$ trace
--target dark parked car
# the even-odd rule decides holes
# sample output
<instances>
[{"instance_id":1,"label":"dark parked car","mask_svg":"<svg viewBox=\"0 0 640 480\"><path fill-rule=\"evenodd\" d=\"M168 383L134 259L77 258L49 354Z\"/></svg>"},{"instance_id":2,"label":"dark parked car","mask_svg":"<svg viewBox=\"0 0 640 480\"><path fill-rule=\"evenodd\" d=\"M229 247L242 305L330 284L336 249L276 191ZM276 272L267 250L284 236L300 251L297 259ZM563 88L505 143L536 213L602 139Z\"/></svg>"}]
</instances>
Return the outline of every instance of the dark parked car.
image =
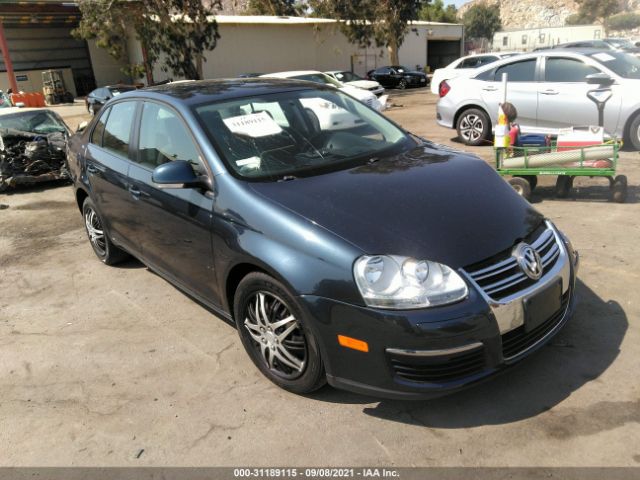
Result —
<instances>
[{"instance_id":1,"label":"dark parked car","mask_svg":"<svg viewBox=\"0 0 640 480\"><path fill-rule=\"evenodd\" d=\"M134 85L114 85L112 86L108 86L95 89L86 96L85 101L86 108L91 115L95 115L107 101L122 93L128 92L137 89L138 87Z\"/></svg>"},{"instance_id":2,"label":"dark parked car","mask_svg":"<svg viewBox=\"0 0 640 480\"><path fill-rule=\"evenodd\" d=\"M410 87L426 87L429 83L428 77L425 73L417 71L413 71L402 66L385 66L368 72L367 77L380 83L383 87L403 89Z\"/></svg>"},{"instance_id":3,"label":"dark parked car","mask_svg":"<svg viewBox=\"0 0 640 480\"><path fill-rule=\"evenodd\" d=\"M337 387L384 397L423 398L471 385L518 362L547 342L568 320L573 302L577 255L566 237L481 160L417 138L367 106L332 87L297 81L264 78L172 84L124 94L110 101L83 132L70 139L69 160L77 200L94 253L106 264L113 264L130 254L236 326L248 355L263 374L282 388L299 393L311 392L327 382ZM361 119L351 129L323 130L306 103L347 111Z\"/></svg>"}]
</instances>

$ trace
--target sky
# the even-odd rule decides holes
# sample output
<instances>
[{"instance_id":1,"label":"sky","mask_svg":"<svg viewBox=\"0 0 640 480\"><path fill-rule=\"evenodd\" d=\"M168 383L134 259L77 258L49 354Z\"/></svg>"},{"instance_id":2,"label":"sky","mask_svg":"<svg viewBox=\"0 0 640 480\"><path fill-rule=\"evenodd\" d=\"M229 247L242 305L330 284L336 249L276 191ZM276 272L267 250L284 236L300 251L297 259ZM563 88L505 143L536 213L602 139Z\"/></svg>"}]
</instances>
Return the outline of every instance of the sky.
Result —
<instances>
[{"instance_id":1,"label":"sky","mask_svg":"<svg viewBox=\"0 0 640 480\"><path fill-rule=\"evenodd\" d=\"M451 4L452 4L459 8L461 5L469 1L470 0L444 0L444 2L445 6Z\"/></svg>"}]
</instances>

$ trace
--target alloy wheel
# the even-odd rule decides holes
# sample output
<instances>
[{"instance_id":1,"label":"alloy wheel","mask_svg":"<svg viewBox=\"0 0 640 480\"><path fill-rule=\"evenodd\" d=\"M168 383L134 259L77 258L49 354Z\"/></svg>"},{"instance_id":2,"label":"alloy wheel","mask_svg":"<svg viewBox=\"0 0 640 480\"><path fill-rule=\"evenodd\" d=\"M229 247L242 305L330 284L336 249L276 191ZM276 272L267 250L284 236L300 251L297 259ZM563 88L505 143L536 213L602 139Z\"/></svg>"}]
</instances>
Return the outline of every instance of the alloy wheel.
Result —
<instances>
[{"instance_id":1,"label":"alloy wheel","mask_svg":"<svg viewBox=\"0 0 640 480\"><path fill-rule=\"evenodd\" d=\"M287 380L293 380L300 377L304 372L307 362L307 342L303 330L287 305L279 298L271 293L264 291L259 291L250 297L246 304L244 325L253 341L254 348L269 369L275 374Z\"/></svg>"},{"instance_id":2,"label":"alloy wheel","mask_svg":"<svg viewBox=\"0 0 640 480\"><path fill-rule=\"evenodd\" d=\"M475 114L470 114L465 116L461 119L460 126L460 131L461 135L465 141L474 142L478 140L482 136L484 128L483 120L479 116Z\"/></svg>"},{"instance_id":3,"label":"alloy wheel","mask_svg":"<svg viewBox=\"0 0 640 480\"><path fill-rule=\"evenodd\" d=\"M86 229L91 243L94 248L99 255L102 256L106 255L106 244L104 232L100 219L94 210L90 208L85 208L85 212L84 216Z\"/></svg>"}]
</instances>

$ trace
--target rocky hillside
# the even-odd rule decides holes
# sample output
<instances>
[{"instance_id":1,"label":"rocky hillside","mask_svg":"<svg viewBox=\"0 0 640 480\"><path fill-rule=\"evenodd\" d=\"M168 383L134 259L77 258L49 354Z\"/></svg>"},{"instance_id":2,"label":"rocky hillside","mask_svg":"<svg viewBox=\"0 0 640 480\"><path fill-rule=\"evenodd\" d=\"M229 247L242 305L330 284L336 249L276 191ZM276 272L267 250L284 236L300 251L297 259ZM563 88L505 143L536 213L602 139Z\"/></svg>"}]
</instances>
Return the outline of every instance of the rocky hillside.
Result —
<instances>
[{"instance_id":1,"label":"rocky hillside","mask_svg":"<svg viewBox=\"0 0 640 480\"><path fill-rule=\"evenodd\" d=\"M573 0L473 0L461 6L458 12L459 18L474 4L487 4L491 5L498 4L500 8L503 29L514 29L535 28L543 26L563 26L567 17L578 12L578 4ZM640 0L621 0L623 7L622 11L639 13L640 9Z\"/></svg>"}]
</instances>

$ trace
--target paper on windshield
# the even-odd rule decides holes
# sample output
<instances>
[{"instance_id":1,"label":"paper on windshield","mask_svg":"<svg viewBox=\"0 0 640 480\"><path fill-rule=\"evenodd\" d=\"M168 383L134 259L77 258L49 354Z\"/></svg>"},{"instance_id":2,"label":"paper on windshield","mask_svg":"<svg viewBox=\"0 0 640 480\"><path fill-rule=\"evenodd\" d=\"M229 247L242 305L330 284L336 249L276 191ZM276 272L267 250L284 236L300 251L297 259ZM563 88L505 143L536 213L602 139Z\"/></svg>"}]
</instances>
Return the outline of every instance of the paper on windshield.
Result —
<instances>
[{"instance_id":1,"label":"paper on windshield","mask_svg":"<svg viewBox=\"0 0 640 480\"><path fill-rule=\"evenodd\" d=\"M278 134L282 132L282 128L271 117L267 112L263 111L258 113L254 113L227 118L222 120L232 133L248 136L254 138L269 136Z\"/></svg>"},{"instance_id":2,"label":"paper on windshield","mask_svg":"<svg viewBox=\"0 0 640 480\"><path fill-rule=\"evenodd\" d=\"M260 168L261 163L261 159L257 156L253 156L245 159L238 160L236 161L236 165L240 167L244 167L257 169Z\"/></svg>"},{"instance_id":3,"label":"paper on windshield","mask_svg":"<svg viewBox=\"0 0 640 480\"><path fill-rule=\"evenodd\" d=\"M602 62L606 62L610 61L615 60L615 57L607 53L601 52L596 54L592 55L592 57Z\"/></svg>"}]
</instances>

